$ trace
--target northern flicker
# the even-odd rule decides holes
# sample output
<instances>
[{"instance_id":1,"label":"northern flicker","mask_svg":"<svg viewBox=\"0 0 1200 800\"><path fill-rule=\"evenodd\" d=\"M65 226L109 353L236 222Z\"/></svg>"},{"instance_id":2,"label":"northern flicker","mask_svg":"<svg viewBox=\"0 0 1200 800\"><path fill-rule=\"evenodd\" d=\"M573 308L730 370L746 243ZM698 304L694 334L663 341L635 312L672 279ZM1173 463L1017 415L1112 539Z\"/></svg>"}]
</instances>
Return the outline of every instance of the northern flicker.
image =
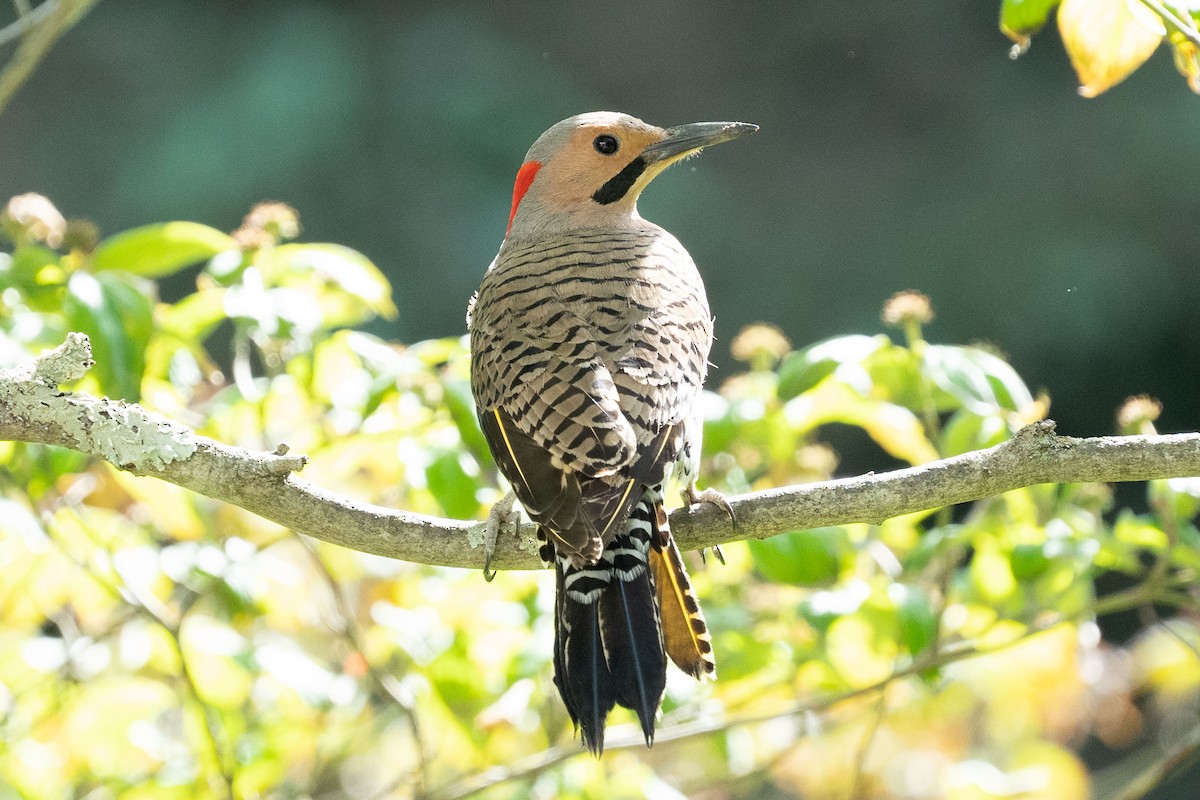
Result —
<instances>
[{"instance_id":1,"label":"northern flicker","mask_svg":"<svg viewBox=\"0 0 1200 800\"><path fill-rule=\"evenodd\" d=\"M716 675L708 630L667 522L663 499L666 481L675 473L687 502L725 502L718 493L695 490L701 430L697 409L714 327L703 285L692 258L674 236L640 216L635 203L649 182L672 163L712 145L758 130L756 125L727 122L698 123L663 129L624 114L599 112L574 116L551 127L534 142L517 174L506 236L468 311L472 361L472 387L481 426L499 468L539 531L543 558L556 566L555 684L586 746L598 755L602 751L607 714L617 703L636 712L649 747L666 679L666 658L697 679Z\"/></svg>"}]
</instances>

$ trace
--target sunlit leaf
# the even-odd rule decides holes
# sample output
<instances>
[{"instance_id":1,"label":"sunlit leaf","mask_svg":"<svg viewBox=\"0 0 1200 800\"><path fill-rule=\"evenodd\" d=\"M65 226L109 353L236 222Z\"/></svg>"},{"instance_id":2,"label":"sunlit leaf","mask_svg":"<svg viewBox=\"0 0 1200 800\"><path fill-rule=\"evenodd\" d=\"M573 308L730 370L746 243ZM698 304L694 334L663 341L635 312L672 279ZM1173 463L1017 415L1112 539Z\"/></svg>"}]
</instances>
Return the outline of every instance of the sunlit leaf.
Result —
<instances>
[{"instance_id":1,"label":"sunlit leaf","mask_svg":"<svg viewBox=\"0 0 1200 800\"><path fill-rule=\"evenodd\" d=\"M864 398L858 393L839 381L829 381L793 399L784 408L785 417L790 424L801 431L810 430L822 424L839 423L856 426L866 431L877 444L894 457L918 464L936 460L939 455L928 439L921 421L909 410L893 403Z\"/></svg>"},{"instance_id":2,"label":"sunlit leaf","mask_svg":"<svg viewBox=\"0 0 1200 800\"><path fill-rule=\"evenodd\" d=\"M225 289L221 287L212 287L187 295L174 304L163 306L158 313L158 320L161 328L186 340L201 342L223 321L227 319L225 303Z\"/></svg>"},{"instance_id":3,"label":"sunlit leaf","mask_svg":"<svg viewBox=\"0 0 1200 800\"><path fill-rule=\"evenodd\" d=\"M335 244L295 243L280 246L274 249L266 266L268 280L278 285L297 285L297 279L310 280L314 277L334 291L323 291L321 295L325 324L331 326L349 325L364 321L373 313L392 318L398 313L391 299L391 286L387 279L369 259L353 249Z\"/></svg>"},{"instance_id":4,"label":"sunlit leaf","mask_svg":"<svg viewBox=\"0 0 1200 800\"><path fill-rule=\"evenodd\" d=\"M862 363L870 377L872 396L912 409L923 408L924 400L920 361L911 349L889 343L877 349L866 357Z\"/></svg>"},{"instance_id":5,"label":"sunlit leaf","mask_svg":"<svg viewBox=\"0 0 1200 800\"><path fill-rule=\"evenodd\" d=\"M859 335L847 335L826 340L792 353L785 357L778 370L779 377L777 391L780 399L786 400L807 391L833 372L841 363L860 362L887 342L886 337Z\"/></svg>"},{"instance_id":6,"label":"sunlit leaf","mask_svg":"<svg viewBox=\"0 0 1200 800\"><path fill-rule=\"evenodd\" d=\"M1138 0L1063 0L1058 10L1058 24L1063 43L1080 80L1080 94L1085 97L1095 97L1125 79L1151 56L1162 40L1166 32L1161 18Z\"/></svg>"},{"instance_id":7,"label":"sunlit leaf","mask_svg":"<svg viewBox=\"0 0 1200 800\"><path fill-rule=\"evenodd\" d=\"M1154 551L1162 551L1168 546L1169 542L1167 535L1160 527L1150 522L1148 518L1143 517L1126 510L1120 514L1116 523L1113 527L1113 537L1117 540L1132 545Z\"/></svg>"},{"instance_id":8,"label":"sunlit leaf","mask_svg":"<svg viewBox=\"0 0 1200 800\"><path fill-rule=\"evenodd\" d=\"M732 681L744 676L749 676L767 666L773 660L771 648L763 646L763 642L749 632L717 625L715 620L709 619L714 633L714 645L721 654L720 670L722 679Z\"/></svg>"},{"instance_id":9,"label":"sunlit leaf","mask_svg":"<svg viewBox=\"0 0 1200 800\"><path fill-rule=\"evenodd\" d=\"M939 388L954 398L969 410L981 416L1007 411L1020 412L1034 402L1027 387L1011 366L996 356L978 348L946 345L930 345L925 352L925 360L930 376Z\"/></svg>"},{"instance_id":10,"label":"sunlit leaf","mask_svg":"<svg viewBox=\"0 0 1200 800\"><path fill-rule=\"evenodd\" d=\"M1142 635L1134 645L1133 656L1134 679L1137 686L1161 691L1175 697L1194 697L1200 682L1200 635L1194 623L1182 620L1174 620L1155 626Z\"/></svg>"},{"instance_id":11,"label":"sunlit leaf","mask_svg":"<svg viewBox=\"0 0 1200 800\"><path fill-rule=\"evenodd\" d=\"M1200 530L1192 522L1178 526L1179 547L1172 549L1172 562L1178 566L1190 570L1194 574L1200 573Z\"/></svg>"},{"instance_id":12,"label":"sunlit leaf","mask_svg":"<svg viewBox=\"0 0 1200 800\"><path fill-rule=\"evenodd\" d=\"M1174 62L1178 71L1186 80L1191 91L1200 94L1200 49L1194 41L1172 25L1169 30L1168 39L1172 47ZM1192 24L1196 26L1196 20ZM1196 27L1191 29L1195 31Z\"/></svg>"},{"instance_id":13,"label":"sunlit leaf","mask_svg":"<svg viewBox=\"0 0 1200 800\"><path fill-rule=\"evenodd\" d=\"M210 259L219 252L236 249L237 245L231 237L216 229L198 223L182 221L148 225L117 234L102 241L93 253L92 264L97 271L119 270L147 277L161 277L173 273L186 266Z\"/></svg>"},{"instance_id":14,"label":"sunlit leaf","mask_svg":"<svg viewBox=\"0 0 1200 800\"><path fill-rule=\"evenodd\" d=\"M480 429L476 415L469 382L462 380L448 379L443 382L444 400L457 429L468 449L475 458L488 464L492 464L492 457L485 438Z\"/></svg>"},{"instance_id":15,"label":"sunlit leaf","mask_svg":"<svg viewBox=\"0 0 1200 800\"><path fill-rule=\"evenodd\" d=\"M983 416L964 408L953 413L942 427L941 438L941 454L948 457L994 446L1008 438L1008 428L999 416L992 414Z\"/></svg>"},{"instance_id":16,"label":"sunlit leaf","mask_svg":"<svg viewBox=\"0 0 1200 800\"><path fill-rule=\"evenodd\" d=\"M149 750L142 745L148 732L162 737L155 724L162 714L177 706L180 701L169 687L159 682L134 676L107 679L94 682L85 693L78 694L73 702L63 712L63 723L60 733L62 742L76 758L81 758L95 781L118 781L159 768L165 751L162 746Z\"/></svg>"},{"instance_id":17,"label":"sunlit leaf","mask_svg":"<svg viewBox=\"0 0 1200 800\"><path fill-rule=\"evenodd\" d=\"M829 661L850 686L858 687L870 686L885 679L891 675L898 650L896 638L896 618L882 609L865 604L857 613L837 618L830 627L826 635L826 648Z\"/></svg>"},{"instance_id":18,"label":"sunlit leaf","mask_svg":"<svg viewBox=\"0 0 1200 800\"><path fill-rule=\"evenodd\" d=\"M1001 606L1009 600L1017 588L1010 561L1006 554L991 537L981 537L976 539L976 547L970 569L974 584L984 601L995 606Z\"/></svg>"}]
</instances>

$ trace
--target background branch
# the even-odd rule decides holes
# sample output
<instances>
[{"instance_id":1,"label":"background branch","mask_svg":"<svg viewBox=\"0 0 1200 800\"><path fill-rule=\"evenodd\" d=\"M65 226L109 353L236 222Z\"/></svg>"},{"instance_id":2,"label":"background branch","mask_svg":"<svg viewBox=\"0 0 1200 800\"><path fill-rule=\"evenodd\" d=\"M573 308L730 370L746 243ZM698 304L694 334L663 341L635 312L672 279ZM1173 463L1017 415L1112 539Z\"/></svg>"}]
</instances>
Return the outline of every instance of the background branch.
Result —
<instances>
[{"instance_id":1,"label":"background branch","mask_svg":"<svg viewBox=\"0 0 1200 800\"><path fill-rule=\"evenodd\" d=\"M0 439L66 447L99 457L134 474L152 476L240 507L306 535L352 549L401 560L452 567L481 568L482 523L444 519L363 503L330 493L292 473L303 468L306 458L288 454L285 444L268 454L224 445L133 404L58 391L57 384L80 377L92 363L87 336L71 333L64 344L21 368L0 373ZM671 523L681 548L694 549L808 528L856 522L876 523L901 514L972 501L1039 483L1118 482L1200 475L1200 434L1079 438L1056 436L1053 421L1045 420L1021 429L1012 439L992 448L905 469L805 485L786 487L732 497L736 525L720 509L705 504L671 513ZM512 535L502 534L492 562L497 569L523 569L540 567L533 541L534 527L526 522Z\"/></svg>"}]
</instances>

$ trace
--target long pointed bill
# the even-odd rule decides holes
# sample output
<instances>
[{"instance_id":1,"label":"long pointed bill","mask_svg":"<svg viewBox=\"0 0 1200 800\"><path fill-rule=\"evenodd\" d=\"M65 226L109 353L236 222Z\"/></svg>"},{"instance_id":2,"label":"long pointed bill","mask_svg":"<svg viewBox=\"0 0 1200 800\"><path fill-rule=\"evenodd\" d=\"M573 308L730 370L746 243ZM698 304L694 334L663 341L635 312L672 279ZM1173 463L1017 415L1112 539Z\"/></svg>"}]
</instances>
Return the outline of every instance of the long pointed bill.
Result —
<instances>
[{"instance_id":1,"label":"long pointed bill","mask_svg":"<svg viewBox=\"0 0 1200 800\"><path fill-rule=\"evenodd\" d=\"M728 141L754 132L759 129L757 125L737 122L702 122L682 125L666 129L666 137L661 141L646 147L641 154L648 164L669 163L703 148Z\"/></svg>"},{"instance_id":2,"label":"long pointed bill","mask_svg":"<svg viewBox=\"0 0 1200 800\"><path fill-rule=\"evenodd\" d=\"M629 199L635 201L645 187L653 178L679 159L698 152L702 148L727 141L757 131L758 125L735 122L703 122L682 125L666 129L664 139L646 147L642 152L593 194L592 199L603 205Z\"/></svg>"}]
</instances>

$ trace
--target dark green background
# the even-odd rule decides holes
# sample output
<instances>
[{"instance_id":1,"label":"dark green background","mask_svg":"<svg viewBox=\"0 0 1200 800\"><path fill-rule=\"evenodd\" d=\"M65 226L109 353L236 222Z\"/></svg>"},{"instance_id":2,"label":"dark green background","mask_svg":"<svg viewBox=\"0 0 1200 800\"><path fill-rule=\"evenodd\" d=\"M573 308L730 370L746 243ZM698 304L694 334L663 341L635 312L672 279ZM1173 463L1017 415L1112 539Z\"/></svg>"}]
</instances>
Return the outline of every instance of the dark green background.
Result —
<instances>
[{"instance_id":1,"label":"dark green background","mask_svg":"<svg viewBox=\"0 0 1200 800\"><path fill-rule=\"evenodd\" d=\"M1082 100L1056 32L1043 32L1027 55L1013 62L997 25L998 2L661 3L187 2L104 0L56 48L0 119L0 196L34 190L50 196L68 216L89 216L109 232L151 221L188 218L232 230L251 203L270 197L299 207L309 239L341 242L366 253L390 275L402 316L387 334L402 340L461 333L466 301L503 237L514 173L531 141L553 122L583 110L621 109L662 125L719 118L757 122L762 132L674 168L644 195L641 212L671 230L689 247L705 276L717 321L716 362L729 368L728 341L748 321L773 321L799 345L844 332L876 332L881 301L898 289L919 288L932 296L938 313L930 338L951 343L984 339L1004 350L1033 387L1049 389L1061 431L1079 435L1111 432L1114 410L1129 393L1148 392L1165 400L1164 431L1200 427L1196 395L1200 339L1194 320L1200 277L1200 102L1175 75L1165 49L1125 84L1096 100ZM167 292L185 292L190 274Z\"/></svg>"}]
</instances>

